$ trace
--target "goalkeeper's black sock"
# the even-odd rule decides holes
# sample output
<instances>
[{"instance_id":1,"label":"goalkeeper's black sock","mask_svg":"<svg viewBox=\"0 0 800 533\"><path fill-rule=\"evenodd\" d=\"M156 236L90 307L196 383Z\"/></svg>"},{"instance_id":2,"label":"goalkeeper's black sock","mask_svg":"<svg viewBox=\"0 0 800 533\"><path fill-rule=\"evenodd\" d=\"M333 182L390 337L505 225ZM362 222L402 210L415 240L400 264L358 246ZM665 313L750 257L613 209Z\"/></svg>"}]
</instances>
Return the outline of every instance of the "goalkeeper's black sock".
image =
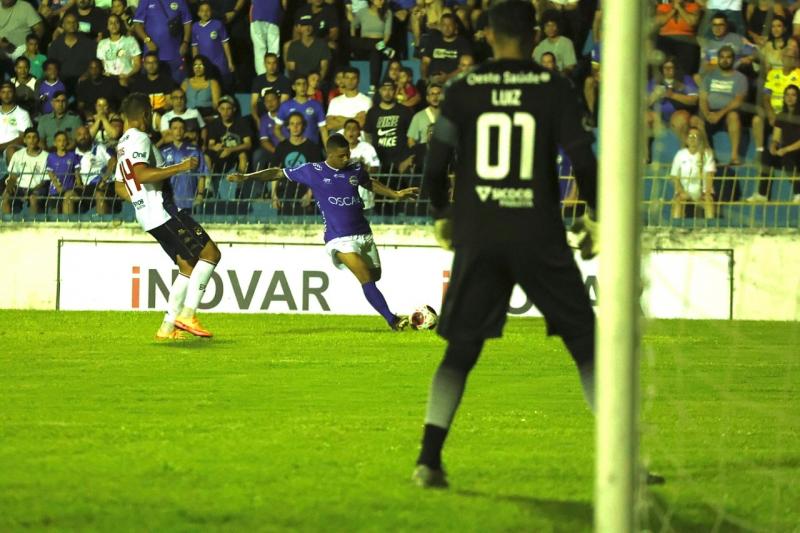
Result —
<instances>
[{"instance_id":1,"label":"goalkeeper's black sock","mask_svg":"<svg viewBox=\"0 0 800 533\"><path fill-rule=\"evenodd\" d=\"M433 469L441 469L441 452L449 429L439 427L431 424L425 424L422 445L422 449L417 460L417 464L423 464Z\"/></svg>"}]
</instances>

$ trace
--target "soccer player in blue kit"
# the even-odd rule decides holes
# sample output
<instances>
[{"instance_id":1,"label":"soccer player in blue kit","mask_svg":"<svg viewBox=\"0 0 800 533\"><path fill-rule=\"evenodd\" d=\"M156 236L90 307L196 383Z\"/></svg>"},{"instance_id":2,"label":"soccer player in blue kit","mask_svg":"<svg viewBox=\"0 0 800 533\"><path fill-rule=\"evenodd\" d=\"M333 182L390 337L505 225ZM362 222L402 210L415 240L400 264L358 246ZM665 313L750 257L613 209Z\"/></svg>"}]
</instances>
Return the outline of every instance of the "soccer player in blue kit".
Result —
<instances>
[{"instance_id":1,"label":"soccer player in blue kit","mask_svg":"<svg viewBox=\"0 0 800 533\"><path fill-rule=\"evenodd\" d=\"M254 179L265 181L275 181L284 178L308 186L312 191L323 217L325 246L337 268L350 270L361 284L366 299L375 310L380 313L392 329L400 331L409 327L408 316L398 316L390 310L383 295L375 284L381 277L380 260L369 223L363 213L363 204L357 188L362 186L378 194L399 200L415 198L420 190L416 187L394 190L371 178L366 169L359 163L351 162L349 143L342 134L331 135L326 143L327 159L318 163L307 163L291 169L271 168L247 174L232 174L228 176L229 181L238 182Z\"/></svg>"}]
</instances>

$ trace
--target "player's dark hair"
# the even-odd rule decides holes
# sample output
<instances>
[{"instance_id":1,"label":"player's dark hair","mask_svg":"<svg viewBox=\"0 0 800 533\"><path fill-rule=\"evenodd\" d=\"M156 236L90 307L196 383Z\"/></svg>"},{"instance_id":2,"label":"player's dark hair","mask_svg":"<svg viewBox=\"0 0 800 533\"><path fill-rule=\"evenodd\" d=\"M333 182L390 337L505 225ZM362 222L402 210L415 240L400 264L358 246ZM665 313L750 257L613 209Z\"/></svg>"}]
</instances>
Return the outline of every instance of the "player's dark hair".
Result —
<instances>
[{"instance_id":1,"label":"player's dark hair","mask_svg":"<svg viewBox=\"0 0 800 533\"><path fill-rule=\"evenodd\" d=\"M296 116L300 118L302 123L303 127L302 131L304 132L307 126L307 121L304 115L301 113L297 111L293 111L288 115L287 120L287 124L292 117Z\"/></svg>"},{"instance_id":2,"label":"player's dark hair","mask_svg":"<svg viewBox=\"0 0 800 533\"><path fill-rule=\"evenodd\" d=\"M147 52L143 54L143 59L145 59L149 57L155 57L158 61L158 52L154 51L147 51Z\"/></svg>"},{"instance_id":3,"label":"player's dark hair","mask_svg":"<svg viewBox=\"0 0 800 533\"><path fill-rule=\"evenodd\" d=\"M38 36L34 33L29 33L26 37L25 41L28 42L26 41L35 40L37 43L41 41L40 40Z\"/></svg>"},{"instance_id":4,"label":"player's dark hair","mask_svg":"<svg viewBox=\"0 0 800 533\"><path fill-rule=\"evenodd\" d=\"M178 122L185 125L185 122L182 118L178 117L174 117L169 121L169 125L172 126L172 124Z\"/></svg>"},{"instance_id":5,"label":"player's dark hair","mask_svg":"<svg viewBox=\"0 0 800 533\"><path fill-rule=\"evenodd\" d=\"M46 60L45 60L42 66L42 70L46 70L48 66L53 65L60 71L60 63L56 60L52 59L48 59Z\"/></svg>"},{"instance_id":6,"label":"player's dark hair","mask_svg":"<svg viewBox=\"0 0 800 533\"><path fill-rule=\"evenodd\" d=\"M265 52L264 59L265 59L271 56L275 58L276 59L278 59L278 55L273 52L267 52L266 54Z\"/></svg>"},{"instance_id":7,"label":"player's dark hair","mask_svg":"<svg viewBox=\"0 0 800 533\"><path fill-rule=\"evenodd\" d=\"M352 118L350 118L346 120L343 125L343 128L346 128L348 124L354 123L355 124L361 129L361 127L360 123L356 120Z\"/></svg>"},{"instance_id":8,"label":"player's dark hair","mask_svg":"<svg viewBox=\"0 0 800 533\"><path fill-rule=\"evenodd\" d=\"M68 97L65 91L55 91L57 92L53 93L51 101L61 96L64 96L65 98L69 98Z\"/></svg>"},{"instance_id":9,"label":"player's dark hair","mask_svg":"<svg viewBox=\"0 0 800 533\"><path fill-rule=\"evenodd\" d=\"M61 130L60 130L56 132L55 133L53 137L54 141L57 137L64 135L62 136L67 136L67 134L65 131Z\"/></svg>"},{"instance_id":10,"label":"player's dark hair","mask_svg":"<svg viewBox=\"0 0 800 533\"><path fill-rule=\"evenodd\" d=\"M533 30L536 25L535 9L531 2L519 0L503 0L492 5L488 13L489 25L496 38L514 40L524 44L532 45L534 36ZM545 12L543 16L542 24L550 21L545 16L549 14ZM554 18L555 23L559 21Z\"/></svg>"},{"instance_id":11,"label":"player's dark hair","mask_svg":"<svg viewBox=\"0 0 800 533\"><path fill-rule=\"evenodd\" d=\"M25 55L19 57L15 60L15 64L21 62L25 63L28 68L30 68L30 61Z\"/></svg>"},{"instance_id":12,"label":"player's dark hair","mask_svg":"<svg viewBox=\"0 0 800 533\"><path fill-rule=\"evenodd\" d=\"M24 130L23 135L24 136L30 133L32 133L39 137L38 130L34 127L29 127Z\"/></svg>"},{"instance_id":13,"label":"player's dark hair","mask_svg":"<svg viewBox=\"0 0 800 533\"><path fill-rule=\"evenodd\" d=\"M276 90L274 88L266 91L264 93L262 97L262 98L267 96L268 95L273 95L278 98L280 97L280 93Z\"/></svg>"},{"instance_id":14,"label":"player's dark hair","mask_svg":"<svg viewBox=\"0 0 800 533\"><path fill-rule=\"evenodd\" d=\"M357 67L349 66L344 68L340 71L344 74L346 74L351 73L356 75L360 80L360 71Z\"/></svg>"},{"instance_id":15,"label":"player's dark hair","mask_svg":"<svg viewBox=\"0 0 800 533\"><path fill-rule=\"evenodd\" d=\"M7 80L5 81L0 82L0 89L2 89L8 87L13 91L11 92L15 92L15 87L13 83Z\"/></svg>"},{"instance_id":16,"label":"player's dark hair","mask_svg":"<svg viewBox=\"0 0 800 533\"><path fill-rule=\"evenodd\" d=\"M150 100L147 94L140 93L132 93L125 97L120 106L120 110L121 114L128 118L139 118L145 116L143 115L151 109Z\"/></svg>"},{"instance_id":17,"label":"player's dark hair","mask_svg":"<svg viewBox=\"0 0 800 533\"><path fill-rule=\"evenodd\" d=\"M718 11L712 15L711 20L717 19L721 19L725 21L727 24L728 20L727 16L724 12Z\"/></svg>"},{"instance_id":18,"label":"player's dark hair","mask_svg":"<svg viewBox=\"0 0 800 533\"><path fill-rule=\"evenodd\" d=\"M330 153L330 152L334 150L345 149L349 148L349 143L345 137L341 134L338 133L331 135L326 143L326 151Z\"/></svg>"}]
</instances>

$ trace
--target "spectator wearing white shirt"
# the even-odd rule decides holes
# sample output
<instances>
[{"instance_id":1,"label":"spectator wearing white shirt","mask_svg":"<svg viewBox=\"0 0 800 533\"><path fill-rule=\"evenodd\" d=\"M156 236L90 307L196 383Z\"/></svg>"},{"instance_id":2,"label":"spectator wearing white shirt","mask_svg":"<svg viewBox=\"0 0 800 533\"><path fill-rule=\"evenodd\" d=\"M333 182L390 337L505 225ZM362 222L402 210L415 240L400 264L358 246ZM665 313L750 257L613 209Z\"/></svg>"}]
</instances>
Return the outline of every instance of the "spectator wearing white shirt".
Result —
<instances>
[{"instance_id":1,"label":"spectator wearing white shirt","mask_svg":"<svg viewBox=\"0 0 800 533\"><path fill-rule=\"evenodd\" d=\"M688 131L684 147L677 152L673 160L670 176L675 188L675 193L672 204L672 218L678 219L685 217L687 205L691 205L695 208L699 207L703 208L705 219L714 219L713 179L716 172L716 167L713 153L705 139L704 132L699 128L692 126Z\"/></svg>"},{"instance_id":2,"label":"spectator wearing white shirt","mask_svg":"<svg viewBox=\"0 0 800 533\"><path fill-rule=\"evenodd\" d=\"M32 127L28 127L24 133L25 149L21 149L15 152L9 164L9 176L2 197L2 213L9 214L20 207L25 200L29 201L30 213L36 215L39 211L39 200L41 195L46 195L46 191L43 187L47 178L47 152L39 148L39 138L38 131Z\"/></svg>"},{"instance_id":3,"label":"spectator wearing white shirt","mask_svg":"<svg viewBox=\"0 0 800 533\"><path fill-rule=\"evenodd\" d=\"M96 57L103 62L104 70L107 74L119 77L120 85L127 86L129 78L138 74L142 67L141 48L134 37L123 34L124 24L118 15L112 14L108 18L107 26L109 37L101 40L97 46Z\"/></svg>"},{"instance_id":4,"label":"spectator wearing white shirt","mask_svg":"<svg viewBox=\"0 0 800 533\"><path fill-rule=\"evenodd\" d=\"M90 205L94 201L98 215L109 214L109 196L114 197L114 187L108 187L109 183L113 182L113 175L117 159L104 145L93 142L89 129L82 125L75 131L76 145L75 152L79 159L79 172L84 186L77 193L81 200L79 211L84 212L89 209Z\"/></svg>"},{"instance_id":5,"label":"spectator wearing white shirt","mask_svg":"<svg viewBox=\"0 0 800 533\"><path fill-rule=\"evenodd\" d=\"M343 94L332 99L328 106L326 121L328 132L341 132L347 119L354 119L358 121L359 125L363 128L366 118L366 113L372 106L372 100L367 96L358 92L359 76L359 70L354 67L347 67L342 69L343 75Z\"/></svg>"},{"instance_id":6,"label":"spectator wearing white shirt","mask_svg":"<svg viewBox=\"0 0 800 533\"><path fill-rule=\"evenodd\" d=\"M15 102L15 88L13 83L7 81L0 83L0 150L5 154L6 162L10 160L16 150L20 148L23 140L23 132L32 126L30 116L27 111L17 106Z\"/></svg>"},{"instance_id":7,"label":"spectator wearing white shirt","mask_svg":"<svg viewBox=\"0 0 800 533\"><path fill-rule=\"evenodd\" d=\"M344 136L348 141L350 148L350 157L351 161L357 161L368 168L370 175L373 175L379 172L381 164L375 149L370 143L360 140L361 136L361 127L357 120L353 119L347 119L344 126ZM374 192L359 185L358 190L363 203L363 210L367 212L375 207L375 196Z\"/></svg>"},{"instance_id":8,"label":"spectator wearing white shirt","mask_svg":"<svg viewBox=\"0 0 800 533\"><path fill-rule=\"evenodd\" d=\"M567 75L572 72L577 63L575 53L574 44L570 39L561 35L560 28L561 21L558 13L552 11L548 11L543 14L542 19L544 33L546 37L538 44L534 50L533 55L537 63L541 63L542 55L549 52L555 56L558 69Z\"/></svg>"},{"instance_id":9,"label":"spectator wearing white shirt","mask_svg":"<svg viewBox=\"0 0 800 533\"><path fill-rule=\"evenodd\" d=\"M184 139L193 144L196 144L203 152L207 146L208 133L205 122L197 109L187 108L187 101L185 92L180 88L175 88L170 94L170 99L172 106L172 110L161 116L160 123L160 129L162 137L157 146L159 146L173 142L170 125L172 118L181 118L184 122L185 132Z\"/></svg>"},{"instance_id":10,"label":"spectator wearing white shirt","mask_svg":"<svg viewBox=\"0 0 800 533\"><path fill-rule=\"evenodd\" d=\"M578 46L582 46L586 38L588 31L588 25L584 19L579 4L580 0L547 0L546 5L546 9L556 11L560 14L563 26L562 33ZM575 51L580 53L580 49Z\"/></svg>"}]
</instances>

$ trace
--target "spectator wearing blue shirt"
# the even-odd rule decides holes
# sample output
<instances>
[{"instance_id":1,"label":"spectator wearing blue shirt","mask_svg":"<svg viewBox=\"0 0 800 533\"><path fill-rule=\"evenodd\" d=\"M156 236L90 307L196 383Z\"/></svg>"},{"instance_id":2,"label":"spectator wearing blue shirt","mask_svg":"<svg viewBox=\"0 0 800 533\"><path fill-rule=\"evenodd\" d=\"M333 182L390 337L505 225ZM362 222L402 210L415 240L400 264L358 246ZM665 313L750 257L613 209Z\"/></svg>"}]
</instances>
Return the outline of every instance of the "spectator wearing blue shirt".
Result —
<instances>
[{"instance_id":1,"label":"spectator wearing blue shirt","mask_svg":"<svg viewBox=\"0 0 800 533\"><path fill-rule=\"evenodd\" d=\"M160 150L166 166L178 164L191 157L196 157L199 163L196 172L176 174L170 180L174 204L181 210L190 210L204 202L208 169L202 152L197 146L184 141L185 125L183 119L176 117L171 119L169 126L172 142L164 146Z\"/></svg>"},{"instance_id":2,"label":"spectator wearing blue shirt","mask_svg":"<svg viewBox=\"0 0 800 533\"><path fill-rule=\"evenodd\" d=\"M50 186L48 195L51 200L48 207L54 205L65 215L74 214L78 197L75 189L81 187L82 183L79 172L80 158L72 151L67 149L68 143L68 137L66 132L60 131L55 134L54 142L55 150L47 156L47 171L50 178Z\"/></svg>"},{"instance_id":3,"label":"spectator wearing blue shirt","mask_svg":"<svg viewBox=\"0 0 800 533\"><path fill-rule=\"evenodd\" d=\"M307 98L308 84L306 77L298 76L293 83L293 89L295 93L295 97L281 104L274 120L276 125L274 129L275 135L279 140L285 140L289 134L282 127L291 113L300 113L304 118L307 124L304 135L308 139L315 143L319 143L321 138L323 146L327 141L328 135L325 112L320 102Z\"/></svg>"},{"instance_id":4,"label":"spectator wearing blue shirt","mask_svg":"<svg viewBox=\"0 0 800 533\"><path fill-rule=\"evenodd\" d=\"M188 54L191 34L192 17L185 0L142 0L139 4L133 19L135 34L148 50L158 52L158 59L165 62L169 65L173 80L180 84L187 75L183 59Z\"/></svg>"},{"instance_id":5,"label":"spectator wearing blue shirt","mask_svg":"<svg viewBox=\"0 0 800 533\"><path fill-rule=\"evenodd\" d=\"M267 167L269 162L274 154L277 146L281 140L275 135L275 121L280 101L280 97L277 91L269 91L265 93L263 100L264 104L267 111L261 115L259 122L259 146L253 154L252 167L257 170Z\"/></svg>"},{"instance_id":6,"label":"spectator wearing blue shirt","mask_svg":"<svg viewBox=\"0 0 800 533\"><path fill-rule=\"evenodd\" d=\"M235 68L231 53L228 34L224 24L219 20L211 19L211 7L209 2L204 0L198 5L198 16L200 20L192 25L192 56L204 55L219 70L225 91L230 93L233 86L233 73Z\"/></svg>"}]
</instances>

